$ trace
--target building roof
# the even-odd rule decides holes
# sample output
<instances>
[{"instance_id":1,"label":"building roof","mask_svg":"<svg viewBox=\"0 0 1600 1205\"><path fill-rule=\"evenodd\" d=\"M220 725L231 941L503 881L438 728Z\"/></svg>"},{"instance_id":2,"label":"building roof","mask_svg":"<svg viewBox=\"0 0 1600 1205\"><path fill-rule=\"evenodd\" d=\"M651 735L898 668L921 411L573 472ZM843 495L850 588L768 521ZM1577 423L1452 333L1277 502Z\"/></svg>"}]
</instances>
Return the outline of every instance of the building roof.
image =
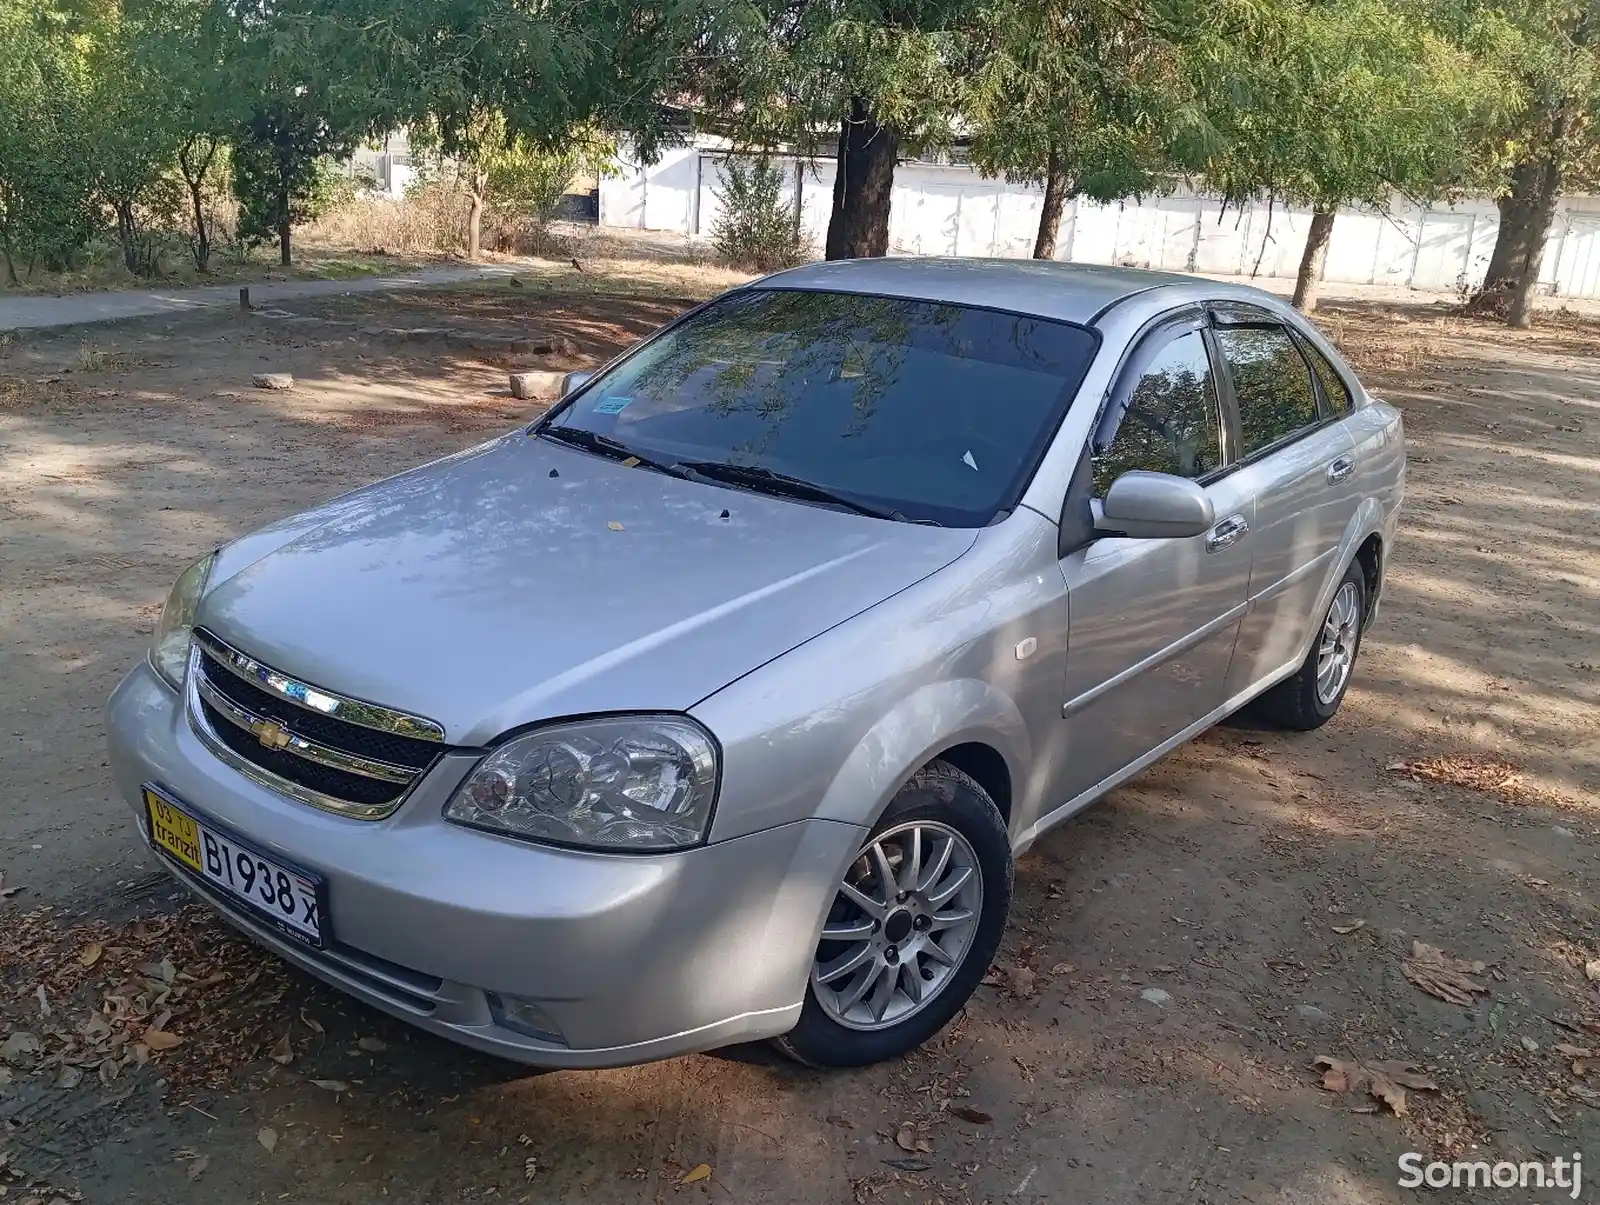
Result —
<instances>
[{"instance_id":1,"label":"building roof","mask_svg":"<svg viewBox=\"0 0 1600 1205\"><path fill-rule=\"evenodd\" d=\"M891 257L817 262L786 270L751 283L757 287L853 292L1004 309L1080 324L1089 324L1109 306L1129 296L1165 285L1196 285L1194 277L1165 272L1040 260L939 257Z\"/></svg>"}]
</instances>

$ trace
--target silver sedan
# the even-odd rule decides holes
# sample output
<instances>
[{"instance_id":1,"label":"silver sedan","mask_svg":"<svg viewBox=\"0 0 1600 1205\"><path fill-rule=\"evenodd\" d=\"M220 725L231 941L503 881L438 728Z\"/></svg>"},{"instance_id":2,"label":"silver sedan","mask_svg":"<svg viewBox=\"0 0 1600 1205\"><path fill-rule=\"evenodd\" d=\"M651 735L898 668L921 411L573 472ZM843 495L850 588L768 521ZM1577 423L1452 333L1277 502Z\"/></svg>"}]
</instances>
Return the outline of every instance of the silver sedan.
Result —
<instances>
[{"instance_id":1,"label":"silver sedan","mask_svg":"<svg viewBox=\"0 0 1600 1205\"><path fill-rule=\"evenodd\" d=\"M181 882L265 947L370 1004L445 1037L526 1063L575 1067L625 1064L764 1037L811 1065L855 1065L898 1055L933 1035L961 1009L991 962L1007 920L1014 858L1040 836L1187 739L1247 704L1290 729L1314 730L1338 710L1383 585L1405 478L1401 415L1370 395L1316 328L1264 292L1178 276L1035 262L894 259L817 264L755 281L688 313L595 374L575 374L562 400L533 425L270 525L203 556L174 586L149 655L109 701L111 765L146 840Z\"/></svg>"}]
</instances>

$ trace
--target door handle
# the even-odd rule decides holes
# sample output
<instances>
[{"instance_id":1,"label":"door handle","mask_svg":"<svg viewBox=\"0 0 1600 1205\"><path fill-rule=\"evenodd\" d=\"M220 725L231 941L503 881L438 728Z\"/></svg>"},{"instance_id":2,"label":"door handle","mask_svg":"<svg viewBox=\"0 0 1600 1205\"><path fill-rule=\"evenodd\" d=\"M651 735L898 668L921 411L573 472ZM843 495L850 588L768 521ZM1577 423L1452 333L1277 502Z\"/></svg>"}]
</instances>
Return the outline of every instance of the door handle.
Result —
<instances>
[{"instance_id":1,"label":"door handle","mask_svg":"<svg viewBox=\"0 0 1600 1205\"><path fill-rule=\"evenodd\" d=\"M1249 530L1249 525L1242 514L1234 514L1223 519L1215 525L1206 538L1205 544L1207 552L1216 552L1232 546L1245 536Z\"/></svg>"},{"instance_id":2,"label":"door handle","mask_svg":"<svg viewBox=\"0 0 1600 1205\"><path fill-rule=\"evenodd\" d=\"M1355 469L1355 460L1352 456L1346 455L1338 458L1331 463L1327 471L1327 479L1330 484L1342 481L1349 477Z\"/></svg>"}]
</instances>

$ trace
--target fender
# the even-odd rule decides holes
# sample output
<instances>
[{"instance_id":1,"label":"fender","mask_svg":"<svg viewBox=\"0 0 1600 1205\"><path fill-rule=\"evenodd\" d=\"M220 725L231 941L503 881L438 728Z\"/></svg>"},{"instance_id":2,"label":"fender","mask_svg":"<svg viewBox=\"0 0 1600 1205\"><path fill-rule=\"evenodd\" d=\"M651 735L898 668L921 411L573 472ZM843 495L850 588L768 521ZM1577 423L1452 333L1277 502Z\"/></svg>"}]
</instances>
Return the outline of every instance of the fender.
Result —
<instances>
[{"instance_id":1,"label":"fender","mask_svg":"<svg viewBox=\"0 0 1600 1205\"><path fill-rule=\"evenodd\" d=\"M1346 527L1319 592L1313 614L1319 618L1310 627L1287 671L1270 675L1270 681L1275 682L1298 668L1304 661L1321 631L1321 617L1331 604L1334 592L1355 559L1357 551L1370 536L1378 534L1383 545L1383 558L1386 563L1397 523L1398 509L1394 509L1386 517L1379 499L1369 496L1361 501ZM1375 613L1377 600L1372 600L1368 619ZM1380 575L1380 597L1384 577Z\"/></svg>"},{"instance_id":2,"label":"fender","mask_svg":"<svg viewBox=\"0 0 1600 1205\"><path fill-rule=\"evenodd\" d=\"M1024 782L1031 762L1031 742L1020 711L1011 700L983 681L968 678L928 684L898 703L865 733L826 789L815 813L818 817L872 828L893 798L915 772L945 750L965 743L980 743L995 749L1005 762L1014 791Z\"/></svg>"}]
</instances>

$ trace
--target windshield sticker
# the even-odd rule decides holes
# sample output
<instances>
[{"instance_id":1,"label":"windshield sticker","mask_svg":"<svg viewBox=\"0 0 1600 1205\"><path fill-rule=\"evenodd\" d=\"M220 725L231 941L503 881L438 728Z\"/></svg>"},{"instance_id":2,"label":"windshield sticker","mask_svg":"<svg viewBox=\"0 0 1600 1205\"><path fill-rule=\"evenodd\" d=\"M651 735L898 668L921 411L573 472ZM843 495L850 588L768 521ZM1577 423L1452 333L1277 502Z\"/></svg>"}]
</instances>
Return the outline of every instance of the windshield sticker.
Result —
<instances>
[{"instance_id":1,"label":"windshield sticker","mask_svg":"<svg viewBox=\"0 0 1600 1205\"><path fill-rule=\"evenodd\" d=\"M603 399L594 407L594 414L616 415L625 409L632 401L631 396L617 396L613 395Z\"/></svg>"}]
</instances>

